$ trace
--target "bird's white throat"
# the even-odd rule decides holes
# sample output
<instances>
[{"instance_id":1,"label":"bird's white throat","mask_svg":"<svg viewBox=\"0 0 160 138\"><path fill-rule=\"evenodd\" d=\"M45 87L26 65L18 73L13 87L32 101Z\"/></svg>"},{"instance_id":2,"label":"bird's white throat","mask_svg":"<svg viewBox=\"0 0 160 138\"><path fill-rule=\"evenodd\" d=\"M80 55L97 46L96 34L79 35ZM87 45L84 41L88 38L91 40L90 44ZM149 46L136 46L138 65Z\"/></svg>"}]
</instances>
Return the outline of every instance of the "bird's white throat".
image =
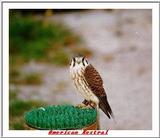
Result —
<instances>
[{"instance_id":1,"label":"bird's white throat","mask_svg":"<svg viewBox=\"0 0 160 138\"><path fill-rule=\"evenodd\" d=\"M77 65L79 66L70 67L70 74L72 79L73 79L77 76L75 75L81 75L79 76L83 75L84 71L86 67L85 66Z\"/></svg>"}]
</instances>

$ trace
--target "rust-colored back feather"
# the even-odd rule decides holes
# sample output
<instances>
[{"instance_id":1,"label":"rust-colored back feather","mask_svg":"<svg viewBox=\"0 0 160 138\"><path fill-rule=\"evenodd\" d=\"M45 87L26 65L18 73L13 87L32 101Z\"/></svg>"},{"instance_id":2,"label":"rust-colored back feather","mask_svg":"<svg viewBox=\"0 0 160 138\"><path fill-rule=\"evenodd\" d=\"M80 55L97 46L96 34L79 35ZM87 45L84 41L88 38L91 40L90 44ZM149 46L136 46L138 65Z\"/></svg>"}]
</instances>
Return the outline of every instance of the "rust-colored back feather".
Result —
<instances>
[{"instance_id":1,"label":"rust-colored back feather","mask_svg":"<svg viewBox=\"0 0 160 138\"><path fill-rule=\"evenodd\" d=\"M105 94L103 87L103 81L100 75L92 65L88 65L85 70L84 73L85 78L87 82L89 85L89 86L96 96L106 95Z\"/></svg>"}]
</instances>

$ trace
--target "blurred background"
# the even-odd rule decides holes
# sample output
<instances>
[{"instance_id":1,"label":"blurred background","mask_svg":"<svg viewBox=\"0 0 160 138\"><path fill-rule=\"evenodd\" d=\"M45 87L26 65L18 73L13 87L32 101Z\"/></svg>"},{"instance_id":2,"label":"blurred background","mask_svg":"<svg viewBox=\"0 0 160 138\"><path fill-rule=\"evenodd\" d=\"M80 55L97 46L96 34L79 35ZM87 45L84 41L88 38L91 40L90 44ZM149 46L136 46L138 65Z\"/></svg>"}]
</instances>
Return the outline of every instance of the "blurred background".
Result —
<instances>
[{"instance_id":1,"label":"blurred background","mask_svg":"<svg viewBox=\"0 0 160 138\"><path fill-rule=\"evenodd\" d=\"M9 81L10 85L9 98L9 125L10 129L18 130L29 129L25 126L24 117L23 119L24 113L32 108L49 105L66 104L71 104L75 105L80 103L84 100L75 89L69 75L69 63L71 58L76 55L79 54L86 56L91 64L99 71L103 79L108 99L114 113L117 124L112 121L114 120L109 120L105 114L100 110L100 129L125 130L147 130L152 129L152 44L152 10L115 10L111 9L101 10L75 10L69 9L65 10L61 9L25 10L13 10L11 9L9 13Z\"/></svg>"}]
</instances>

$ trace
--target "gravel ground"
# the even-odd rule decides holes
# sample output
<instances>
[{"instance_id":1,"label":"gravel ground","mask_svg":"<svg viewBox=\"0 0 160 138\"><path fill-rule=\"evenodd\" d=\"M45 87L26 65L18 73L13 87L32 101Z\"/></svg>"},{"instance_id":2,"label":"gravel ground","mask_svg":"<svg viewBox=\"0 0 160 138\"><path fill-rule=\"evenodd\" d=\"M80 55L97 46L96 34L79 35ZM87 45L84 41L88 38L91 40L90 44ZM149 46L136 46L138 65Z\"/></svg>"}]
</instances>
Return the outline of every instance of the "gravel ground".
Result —
<instances>
[{"instance_id":1,"label":"gravel ground","mask_svg":"<svg viewBox=\"0 0 160 138\"><path fill-rule=\"evenodd\" d=\"M112 11L102 10L93 10L89 11L54 15L50 20L61 22L65 22L73 31L82 36L86 46L92 50L94 56L88 59L91 64L95 66L102 76L108 99L114 113L117 124L112 121L114 120L109 120L105 114L100 110L100 123L101 129L130 130L144 130L152 129L152 73L152 43L151 36L152 38L151 29L151 10L116 10ZM60 68L52 65L30 62L29 64L25 65L22 69L24 73L33 72L39 72L43 74L44 80L43 84L40 86L18 86L17 88L20 90L19 97L25 100L32 99L44 100L50 104L58 104L67 103L78 104L83 100L79 95L70 80L69 75L69 67Z\"/></svg>"}]
</instances>

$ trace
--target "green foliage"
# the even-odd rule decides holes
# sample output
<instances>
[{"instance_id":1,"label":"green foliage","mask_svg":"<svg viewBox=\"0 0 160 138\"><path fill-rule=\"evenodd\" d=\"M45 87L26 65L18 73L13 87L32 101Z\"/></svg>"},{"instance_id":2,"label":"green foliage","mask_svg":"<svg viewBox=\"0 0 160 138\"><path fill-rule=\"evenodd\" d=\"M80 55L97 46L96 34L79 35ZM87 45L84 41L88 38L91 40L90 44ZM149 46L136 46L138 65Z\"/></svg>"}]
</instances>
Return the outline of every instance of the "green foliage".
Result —
<instances>
[{"instance_id":1,"label":"green foliage","mask_svg":"<svg viewBox=\"0 0 160 138\"><path fill-rule=\"evenodd\" d=\"M9 69L10 71L9 72L9 76L14 77L12 78L17 77L20 75L19 71L15 68L11 69Z\"/></svg>"},{"instance_id":2,"label":"green foliage","mask_svg":"<svg viewBox=\"0 0 160 138\"><path fill-rule=\"evenodd\" d=\"M57 51L59 52L55 52L57 53L53 55L52 62L56 64L57 65L67 65L69 60L69 57L67 53L63 51Z\"/></svg>"},{"instance_id":3,"label":"green foliage","mask_svg":"<svg viewBox=\"0 0 160 138\"><path fill-rule=\"evenodd\" d=\"M17 67L12 65L11 67L10 65L9 72L9 82L11 83L15 83L18 77L19 78L20 77L20 73Z\"/></svg>"},{"instance_id":4,"label":"green foliage","mask_svg":"<svg viewBox=\"0 0 160 138\"><path fill-rule=\"evenodd\" d=\"M24 79L24 84L32 84L37 85L42 83L42 79L40 74L36 73L30 73L32 74L27 74Z\"/></svg>"},{"instance_id":5,"label":"green foliage","mask_svg":"<svg viewBox=\"0 0 160 138\"><path fill-rule=\"evenodd\" d=\"M13 99L15 100L10 101L9 108L10 116L12 116L12 117L21 115L26 111L34 107L37 107L43 105L43 103L38 101L25 101L18 99Z\"/></svg>"},{"instance_id":6,"label":"green foliage","mask_svg":"<svg viewBox=\"0 0 160 138\"><path fill-rule=\"evenodd\" d=\"M42 82L42 75L38 73L23 74L20 74L19 72L15 71L17 72L16 74L18 73L18 75L12 75L14 74L12 72L15 70L10 70L10 83L15 84L31 85L40 85Z\"/></svg>"},{"instance_id":7,"label":"green foliage","mask_svg":"<svg viewBox=\"0 0 160 138\"><path fill-rule=\"evenodd\" d=\"M42 20L38 20L31 16L20 16L22 15L16 13L12 15L12 12L10 12L9 33L9 51L11 58L16 58L17 55L25 61L28 61L32 59L39 61L50 61L57 64L61 65L66 64L65 59L69 57L69 53L66 52L65 49L68 45L72 45L78 42L79 40L78 36L77 36L70 31L67 27L61 24L51 23L53 24L47 23L47 24ZM50 56L51 54L55 55L60 54L58 57L62 59L58 60L57 61L57 57L53 56L54 57ZM57 50L63 52L61 53L57 53Z\"/></svg>"},{"instance_id":8,"label":"green foliage","mask_svg":"<svg viewBox=\"0 0 160 138\"><path fill-rule=\"evenodd\" d=\"M61 129L59 130L66 129L80 129L89 125L95 122L97 113L95 109L84 109L76 107L69 105L60 105L56 106L49 106L43 107L36 109L36 108L26 113L25 116L26 123L30 126L34 128L41 129Z\"/></svg>"},{"instance_id":9,"label":"green foliage","mask_svg":"<svg viewBox=\"0 0 160 138\"><path fill-rule=\"evenodd\" d=\"M13 91L10 91L9 94L9 101L11 101L15 99L17 99L17 92Z\"/></svg>"},{"instance_id":10,"label":"green foliage","mask_svg":"<svg viewBox=\"0 0 160 138\"><path fill-rule=\"evenodd\" d=\"M9 128L13 130L21 130L28 129L25 126L24 114L27 110L31 110L32 109L40 106L44 106L45 104L45 103L38 101L25 101L18 99L17 94L17 92L15 91L10 91L9 94L9 100L10 98L9 107Z\"/></svg>"},{"instance_id":11,"label":"green foliage","mask_svg":"<svg viewBox=\"0 0 160 138\"><path fill-rule=\"evenodd\" d=\"M24 120L22 117L23 116L17 116L19 117L15 117L11 119L10 120L10 129L20 130L24 130L25 129L25 125Z\"/></svg>"},{"instance_id":12,"label":"green foliage","mask_svg":"<svg viewBox=\"0 0 160 138\"><path fill-rule=\"evenodd\" d=\"M79 45L81 41L80 37L76 34L75 34L66 26L64 24L56 23L53 21L49 22L44 16L43 20L35 18L36 17L32 15L24 16L21 15L19 10L10 10L9 27L9 46L10 60L10 64L20 64L20 65L33 59L34 61L43 62L47 62L52 63L58 65L66 65L68 64L68 60L70 57L70 55L74 55L78 54L86 56L91 56L92 52L88 49Z\"/></svg>"}]
</instances>

